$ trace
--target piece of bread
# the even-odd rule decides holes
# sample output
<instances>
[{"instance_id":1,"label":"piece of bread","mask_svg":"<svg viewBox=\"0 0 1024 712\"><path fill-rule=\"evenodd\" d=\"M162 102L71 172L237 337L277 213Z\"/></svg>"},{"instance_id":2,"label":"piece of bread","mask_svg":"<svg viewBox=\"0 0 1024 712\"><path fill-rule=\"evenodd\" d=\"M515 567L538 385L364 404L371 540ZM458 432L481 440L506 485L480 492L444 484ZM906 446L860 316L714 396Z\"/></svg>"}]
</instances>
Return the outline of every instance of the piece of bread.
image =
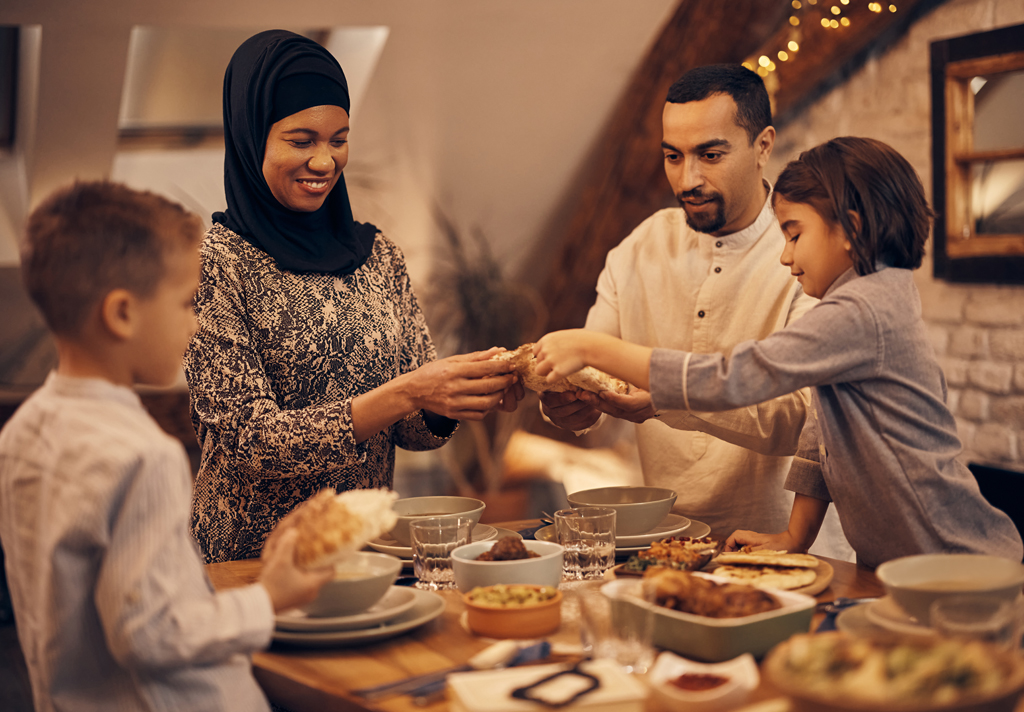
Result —
<instances>
[{"instance_id":1,"label":"piece of bread","mask_svg":"<svg viewBox=\"0 0 1024 712\"><path fill-rule=\"evenodd\" d=\"M818 566L818 559L812 555L769 550L741 551L734 552L725 552L718 555L714 560L717 564L763 565L793 567L814 568Z\"/></svg>"},{"instance_id":2,"label":"piece of bread","mask_svg":"<svg viewBox=\"0 0 1024 712\"><path fill-rule=\"evenodd\" d=\"M817 576L816 570L812 568L773 566L743 565L723 565L715 568L711 573L730 581L760 587L766 587L787 590L797 589L809 585L814 582Z\"/></svg>"},{"instance_id":3,"label":"piece of bread","mask_svg":"<svg viewBox=\"0 0 1024 712\"><path fill-rule=\"evenodd\" d=\"M511 362L525 387L538 392L562 392L578 388L597 393L606 390L622 394L627 394L629 387L627 383L595 368L588 366L555 383L548 383L545 378L536 373L536 359L533 353L533 343L527 343L512 351L508 351L495 355L491 360L502 360Z\"/></svg>"},{"instance_id":4,"label":"piece of bread","mask_svg":"<svg viewBox=\"0 0 1024 712\"><path fill-rule=\"evenodd\" d=\"M294 525L298 532L295 550L295 564L301 568L309 569L332 566L363 547L371 540L392 529L398 519L391 507L398 494L385 489L350 490L337 495L332 488L326 488L298 506L294 513Z\"/></svg>"}]
</instances>

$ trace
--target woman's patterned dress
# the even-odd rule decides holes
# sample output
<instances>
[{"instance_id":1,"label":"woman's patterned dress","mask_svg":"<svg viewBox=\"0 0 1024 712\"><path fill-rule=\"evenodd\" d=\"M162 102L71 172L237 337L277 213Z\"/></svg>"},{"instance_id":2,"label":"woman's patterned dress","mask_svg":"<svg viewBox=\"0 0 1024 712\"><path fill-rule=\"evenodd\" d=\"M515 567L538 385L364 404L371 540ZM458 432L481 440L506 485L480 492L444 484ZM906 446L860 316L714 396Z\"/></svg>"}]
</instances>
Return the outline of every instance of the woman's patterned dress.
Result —
<instances>
[{"instance_id":1,"label":"woman's patterned dress","mask_svg":"<svg viewBox=\"0 0 1024 712\"><path fill-rule=\"evenodd\" d=\"M354 439L350 400L434 359L436 355L422 314L412 290L401 249L379 233L368 261L350 275L282 272L271 257L220 224L214 224L202 244L202 276L196 302L199 327L184 358L185 373L189 385L193 422L203 454L193 497L192 529L207 562L259 557L264 540L279 520L299 503L328 485L339 491L357 488L388 487L392 484L396 444L411 451L438 448L450 437L433 434L418 411L358 445Z\"/></svg>"}]
</instances>

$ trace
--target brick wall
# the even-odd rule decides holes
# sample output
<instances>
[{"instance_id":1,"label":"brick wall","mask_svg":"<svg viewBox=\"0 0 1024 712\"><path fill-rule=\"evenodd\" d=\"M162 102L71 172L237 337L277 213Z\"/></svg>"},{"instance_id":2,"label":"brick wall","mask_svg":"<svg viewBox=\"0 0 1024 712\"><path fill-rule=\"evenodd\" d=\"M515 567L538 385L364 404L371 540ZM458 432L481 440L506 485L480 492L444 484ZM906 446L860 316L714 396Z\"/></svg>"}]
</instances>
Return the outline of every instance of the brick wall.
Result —
<instances>
[{"instance_id":1,"label":"brick wall","mask_svg":"<svg viewBox=\"0 0 1024 712\"><path fill-rule=\"evenodd\" d=\"M914 276L922 297L923 315L949 386L949 405L957 419L965 463L978 462L1024 472L1024 287L950 284L932 279L931 254ZM903 38L882 55L871 59L844 83L828 93L781 130L767 175L773 177L799 152L838 135L861 135L884 141L895 147L913 164L931 195L931 127L929 74L929 42L1024 22L1024 3L1020 0L950 0L917 21Z\"/></svg>"}]
</instances>

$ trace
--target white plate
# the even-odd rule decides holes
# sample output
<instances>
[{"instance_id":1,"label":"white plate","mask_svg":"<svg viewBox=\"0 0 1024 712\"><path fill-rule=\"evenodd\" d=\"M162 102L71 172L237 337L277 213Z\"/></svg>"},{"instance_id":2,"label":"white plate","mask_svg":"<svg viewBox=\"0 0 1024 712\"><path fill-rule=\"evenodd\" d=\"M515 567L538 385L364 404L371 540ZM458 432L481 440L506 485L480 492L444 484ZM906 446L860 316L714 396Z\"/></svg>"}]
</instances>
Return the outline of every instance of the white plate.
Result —
<instances>
[{"instance_id":1,"label":"white plate","mask_svg":"<svg viewBox=\"0 0 1024 712\"><path fill-rule=\"evenodd\" d=\"M906 613L890 596L886 596L876 601L866 604L864 613L867 620L876 625L891 631L907 635L928 637L933 636L937 633L931 628L922 624L915 618Z\"/></svg>"},{"instance_id":2,"label":"white plate","mask_svg":"<svg viewBox=\"0 0 1024 712\"><path fill-rule=\"evenodd\" d=\"M387 533L367 543L369 547L379 552L392 555L403 559L412 560L412 547L402 546ZM485 541L493 539L498 536L498 529L485 524L477 524L472 531L471 541Z\"/></svg>"},{"instance_id":3,"label":"white plate","mask_svg":"<svg viewBox=\"0 0 1024 712\"><path fill-rule=\"evenodd\" d=\"M707 524L694 520L689 520L690 523L682 534L674 536L686 536L694 538L701 538L710 534L711 529ZM543 541L557 542L557 538L554 525L549 525L537 529L534 534L535 539ZM621 554L634 553L648 549L655 539L653 539L646 544L638 546L616 546L616 554ZM660 538L674 535L668 534Z\"/></svg>"},{"instance_id":4,"label":"white plate","mask_svg":"<svg viewBox=\"0 0 1024 712\"><path fill-rule=\"evenodd\" d=\"M691 520L680 515L669 513L656 528L642 534L627 536L616 536L616 547L648 546L655 541L672 536L685 535L690 535L687 530L691 524Z\"/></svg>"},{"instance_id":5,"label":"white plate","mask_svg":"<svg viewBox=\"0 0 1024 712\"><path fill-rule=\"evenodd\" d=\"M371 628L343 631L317 632L297 632L274 630L272 641L292 646L315 648L356 646L390 638L418 627L440 616L445 611L445 599L433 592L410 588L415 597L414 604L411 608L391 621Z\"/></svg>"},{"instance_id":6,"label":"white plate","mask_svg":"<svg viewBox=\"0 0 1024 712\"><path fill-rule=\"evenodd\" d=\"M277 629L289 631L321 632L340 631L368 628L395 618L413 607L416 601L415 590L404 586L392 586L376 604L362 613L347 616L329 617L320 617L308 616L304 611L296 609L277 615L275 619Z\"/></svg>"}]
</instances>

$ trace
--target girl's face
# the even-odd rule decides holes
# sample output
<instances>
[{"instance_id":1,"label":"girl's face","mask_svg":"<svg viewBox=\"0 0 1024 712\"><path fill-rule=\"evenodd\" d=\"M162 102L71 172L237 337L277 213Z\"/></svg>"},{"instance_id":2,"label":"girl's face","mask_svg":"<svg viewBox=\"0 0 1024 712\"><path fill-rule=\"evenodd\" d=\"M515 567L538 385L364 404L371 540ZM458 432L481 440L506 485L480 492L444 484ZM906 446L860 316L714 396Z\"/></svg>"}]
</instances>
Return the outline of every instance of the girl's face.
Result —
<instances>
[{"instance_id":1,"label":"girl's face","mask_svg":"<svg viewBox=\"0 0 1024 712\"><path fill-rule=\"evenodd\" d=\"M286 117L272 125L268 134L262 170L268 187L281 205L294 211L313 212L320 208L340 177L348 159L349 115L342 107L330 105L309 108Z\"/></svg>"},{"instance_id":2,"label":"girl's face","mask_svg":"<svg viewBox=\"0 0 1024 712\"><path fill-rule=\"evenodd\" d=\"M841 227L825 221L812 206L804 203L792 203L780 195L775 200L775 212L787 241L781 259L782 264L790 267L792 274L797 277L805 293L816 298L821 298L838 276L854 265L850 253L851 245Z\"/></svg>"}]
</instances>

